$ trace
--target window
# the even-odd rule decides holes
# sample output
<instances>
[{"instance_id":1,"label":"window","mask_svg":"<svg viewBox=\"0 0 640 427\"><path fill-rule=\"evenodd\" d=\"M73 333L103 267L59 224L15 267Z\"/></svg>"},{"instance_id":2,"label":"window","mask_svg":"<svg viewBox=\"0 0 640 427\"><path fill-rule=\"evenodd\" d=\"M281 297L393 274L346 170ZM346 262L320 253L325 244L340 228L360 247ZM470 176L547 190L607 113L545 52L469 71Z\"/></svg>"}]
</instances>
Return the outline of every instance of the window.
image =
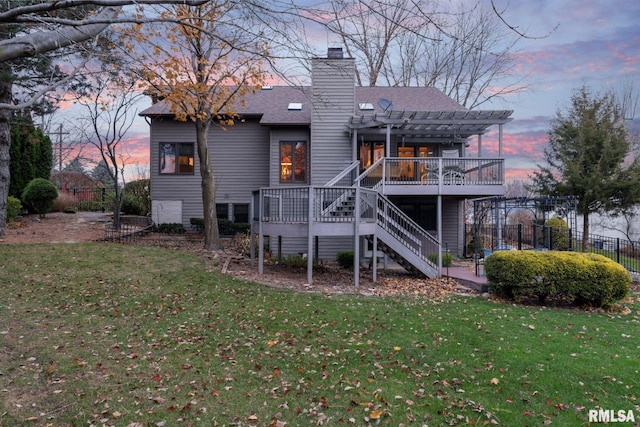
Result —
<instances>
[{"instance_id":1,"label":"window","mask_svg":"<svg viewBox=\"0 0 640 427\"><path fill-rule=\"evenodd\" d=\"M194 174L194 143L160 143L160 164L159 168L160 174Z\"/></svg>"},{"instance_id":2,"label":"window","mask_svg":"<svg viewBox=\"0 0 640 427\"><path fill-rule=\"evenodd\" d=\"M229 218L229 204L224 203L226 204L216 204L216 210L217 218L220 219L228 220Z\"/></svg>"},{"instance_id":3,"label":"window","mask_svg":"<svg viewBox=\"0 0 640 427\"><path fill-rule=\"evenodd\" d=\"M304 141L300 141L296 142L280 142L280 182L285 183L307 183L307 149L307 143Z\"/></svg>"},{"instance_id":4,"label":"window","mask_svg":"<svg viewBox=\"0 0 640 427\"><path fill-rule=\"evenodd\" d=\"M361 170L367 169L374 163L384 156L384 143L378 143L362 142L359 148L360 150L360 166Z\"/></svg>"},{"instance_id":5,"label":"window","mask_svg":"<svg viewBox=\"0 0 640 427\"><path fill-rule=\"evenodd\" d=\"M233 214L235 223L249 223L249 204L233 204Z\"/></svg>"}]
</instances>

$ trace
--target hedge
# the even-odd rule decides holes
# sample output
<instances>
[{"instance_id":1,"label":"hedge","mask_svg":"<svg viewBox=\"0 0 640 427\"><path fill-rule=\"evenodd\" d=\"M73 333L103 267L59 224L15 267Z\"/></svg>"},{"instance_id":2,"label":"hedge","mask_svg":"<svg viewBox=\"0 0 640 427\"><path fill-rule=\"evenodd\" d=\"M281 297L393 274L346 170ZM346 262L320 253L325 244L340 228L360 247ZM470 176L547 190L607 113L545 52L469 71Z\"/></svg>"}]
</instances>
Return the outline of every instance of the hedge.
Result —
<instances>
[{"instance_id":1,"label":"hedge","mask_svg":"<svg viewBox=\"0 0 640 427\"><path fill-rule=\"evenodd\" d=\"M625 268L610 259L598 254L554 251L498 251L487 257L484 263L486 275L492 292L512 299L522 296L538 297L542 301L548 297L570 297L578 304L589 304L601 307L610 307L616 302L626 297L630 291L631 278Z\"/></svg>"}]
</instances>

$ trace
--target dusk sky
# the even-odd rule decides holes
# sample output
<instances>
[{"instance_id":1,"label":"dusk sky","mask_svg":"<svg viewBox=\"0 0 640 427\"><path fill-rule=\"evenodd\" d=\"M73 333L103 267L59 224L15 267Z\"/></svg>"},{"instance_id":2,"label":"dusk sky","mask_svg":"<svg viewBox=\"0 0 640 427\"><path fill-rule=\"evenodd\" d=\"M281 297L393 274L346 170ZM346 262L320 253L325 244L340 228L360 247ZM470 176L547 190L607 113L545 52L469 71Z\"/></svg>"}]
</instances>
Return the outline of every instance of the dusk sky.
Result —
<instances>
[{"instance_id":1,"label":"dusk sky","mask_svg":"<svg viewBox=\"0 0 640 427\"><path fill-rule=\"evenodd\" d=\"M514 109L514 121L505 126L504 154L507 160L507 181L514 178L525 179L542 159L542 151L547 140L551 122L559 108L563 113L569 107L572 91L585 85L597 93L609 88L619 87L623 82L634 81L636 91L640 90L640 2L632 0L529 1L525 0L495 0L496 5L508 5L505 19L512 25L532 36L548 36L541 39L523 40L517 53L518 70L528 76L526 82L530 89L525 93L511 97L508 104L494 105L490 108ZM639 121L637 116L634 121L637 128Z\"/></svg>"},{"instance_id":2,"label":"dusk sky","mask_svg":"<svg viewBox=\"0 0 640 427\"><path fill-rule=\"evenodd\" d=\"M525 39L519 42L516 57L516 71L526 76L524 83L529 87L528 91L508 98L505 102L495 103L482 109L514 109L514 120L504 127L504 155L507 160L507 181L514 179L525 179L541 160L551 120L559 109L564 112L570 106L571 91L585 85L597 93L608 88L616 87L626 81L634 81L636 91L640 89L640 2L633 0L494 0L497 7L506 7L505 20L511 25L535 39ZM127 143L129 153L139 165L148 167L148 125L140 118L128 134ZM497 130L483 138L483 156L489 156L493 154L490 146ZM483 0L490 6L491 0ZM636 127L640 121L635 118Z\"/></svg>"}]
</instances>

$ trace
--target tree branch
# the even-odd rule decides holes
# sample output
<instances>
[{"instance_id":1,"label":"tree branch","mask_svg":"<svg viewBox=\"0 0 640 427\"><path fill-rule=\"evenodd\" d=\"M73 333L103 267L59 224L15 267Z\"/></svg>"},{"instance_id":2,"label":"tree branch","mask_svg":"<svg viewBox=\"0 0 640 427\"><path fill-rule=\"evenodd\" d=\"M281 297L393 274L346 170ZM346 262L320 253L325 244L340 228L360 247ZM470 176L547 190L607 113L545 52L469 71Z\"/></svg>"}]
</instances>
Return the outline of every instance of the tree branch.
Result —
<instances>
[{"instance_id":1,"label":"tree branch","mask_svg":"<svg viewBox=\"0 0 640 427\"><path fill-rule=\"evenodd\" d=\"M0 14L0 22L8 23L15 22L40 22L36 20L30 21L21 21L23 16L66 9L81 6L88 5L110 7L118 7L136 4L148 5L172 3L177 3L192 6L198 6L206 3L210 0L180 0L176 1L156 0L68 0L62 1L46 2L14 8Z\"/></svg>"}]
</instances>

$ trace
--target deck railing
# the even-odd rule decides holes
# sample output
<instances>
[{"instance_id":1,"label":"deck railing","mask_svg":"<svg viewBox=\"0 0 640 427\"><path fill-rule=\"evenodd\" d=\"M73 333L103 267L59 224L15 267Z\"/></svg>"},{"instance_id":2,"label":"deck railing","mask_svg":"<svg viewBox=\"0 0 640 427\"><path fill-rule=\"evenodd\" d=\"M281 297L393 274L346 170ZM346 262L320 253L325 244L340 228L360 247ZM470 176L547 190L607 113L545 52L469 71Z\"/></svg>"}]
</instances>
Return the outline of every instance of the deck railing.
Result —
<instances>
[{"instance_id":1,"label":"deck railing","mask_svg":"<svg viewBox=\"0 0 640 427\"><path fill-rule=\"evenodd\" d=\"M314 222L354 222L357 189L353 187L288 187L286 188L264 188L254 194L255 220L260 219L265 222L278 223L307 223L310 219ZM375 220L376 192L361 190L360 195L360 220L368 222ZM309 219L309 198L311 194L312 200L312 215Z\"/></svg>"},{"instance_id":2,"label":"deck railing","mask_svg":"<svg viewBox=\"0 0 640 427\"><path fill-rule=\"evenodd\" d=\"M442 182L442 185L502 185L504 181L504 159L498 158L433 158L382 158L361 174L357 179L362 187L375 189L382 185L438 185Z\"/></svg>"}]
</instances>

